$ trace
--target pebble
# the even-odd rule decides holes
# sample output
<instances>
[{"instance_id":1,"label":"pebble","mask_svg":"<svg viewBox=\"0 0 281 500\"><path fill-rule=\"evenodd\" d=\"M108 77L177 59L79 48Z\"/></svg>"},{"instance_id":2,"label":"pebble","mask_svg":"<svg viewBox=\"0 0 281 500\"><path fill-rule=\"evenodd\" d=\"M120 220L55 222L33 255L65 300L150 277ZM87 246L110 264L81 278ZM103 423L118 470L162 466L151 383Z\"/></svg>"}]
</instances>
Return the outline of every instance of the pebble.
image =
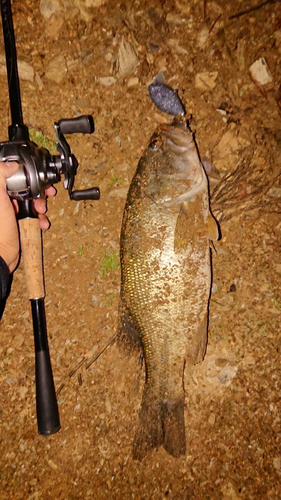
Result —
<instances>
[{"instance_id":1,"label":"pebble","mask_svg":"<svg viewBox=\"0 0 281 500\"><path fill-rule=\"evenodd\" d=\"M59 0L40 0L40 12L43 17L47 21L50 19L53 14L58 14L58 13L61 9Z\"/></svg>"},{"instance_id":2,"label":"pebble","mask_svg":"<svg viewBox=\"0 0 281 500\"><path fill-rule=\"evenodd\" d=\"M139 81L138 77L132 77L128 79L128 83L127 84L128 88L138 85Z\"/></svg>"},{"instance_id":3,"label":"pebble","mask_svg":"<svg viewBox=\"0 0 281 500\"><path fill-rule=\"evenodd\" d=\"M214 72L204 72L198 73L195 77L195 88L204 92L212 90L216 87L217 83L218 72L216 71L212 71Z\"/></svg>"},{"instance_id":4,"label":"pebble","mask_svg":"<svg viewBox=\"0 0 281 500\"><path fill-rule=\"evenodd\" d=\"M221 371L218 377L219 380L221 384L227 387L229 387L232 383L233 379L235 376L238 370L238 366L234 366L228 365L230 366L225 366Z\"/></svg>"},{"instance_id":5,"label":"pebble","mask_svg":"<svg viewBox=\"0 0 281 500\"><path fill-rule=\"evenodd\" d=\"M26 81L33 82L34 78L34 72L33 67L24 61L22 61L18 60L18 66L19 78ZM0 75L2 76L6 76L7 72L6 67L6 60L4 55L0 55Z\"/></svg>"},{"instance_id":6,"label":"pebble","mask_svg":"<svg viewBox=\"0 0 281 500\"><path fill-rule=\"evenodd\" d=\"M118 51L117 58L117 77L124 79L132 76L139 62L137 55L133 46L123 37L120 44Z\"/></svg>"},{"instance_id":7,"label":"pebble","mask_svg":"<svg viewBox=\"0 0 281 500\"><path fill-rule=\"evenodd\" d=\"M73 215L74 215L78 214L80 206L80 202L81 201L77 202L75 207L73 211Z\"/></svg>"},{"instance_id":8,"label":"pebble","mask_svg":"<svg viewBox=\"0 0 281 500\"><path fill-rule=\"evenodd\" d=\"M273 198L277 198L280 199L281 197L281 188L273 187L268 191L267 195Z\"/></svg>"},{"instance_id":9,"label":"pebble","mask_svg":"<svg viewBox=\"0 0 281 500\"><path fill-rule=\"evenodd\" d=\"M207 26L206 26L202 28L197 35L197 43L200 48L202 48L205 46L206 42L210 35L209 30Z\"/></svg>"},{"instance_id":10,"label":"pebble","mask_svg":"<svg viewBox=\"0 0 281 500\"><path fill-rule=\"evenodd\" d=\"M108 77L101 77L99 78L100 84L106 87L109 87L115 84L116 83L116 79L114 77L110 76Z\"/></svg>"},{"instance_id":11,"label":"pebble","mask_svg":"<svg viewBox=\"0 0 281 500\"><path fill-rule=\"evenodd\" d=\"M46 34L52 38L56 38L58 34L64 23L64 19L62 15L57 16L56 14L53 14L46 25Z\"/></svg>"},{"instance_id":12,"label":"pebble","mask_svg":"<svg viewBox=\"0 0 281 500\"><path fill-rule=\"evenodd\" d=\"M252 65L249 70L252 78L255 82L261 85L265 85L271 82L272 82L273 78L270 71L266 61L263 57L258 60L255 61Z\"/></svg>"},{"instance_id":13,"label":"pebble","mask_svg":"<svg viewBox=\"0 0 281 500\"><path fill-rule=\"evenodd\" d=\"M56 83L60 83L63 79L67 73L67 67L65 59L63 55L59 53L59 55L53 58L50 62L46 70L45 74L48 79Z\"/></svg>"}]
</instances>

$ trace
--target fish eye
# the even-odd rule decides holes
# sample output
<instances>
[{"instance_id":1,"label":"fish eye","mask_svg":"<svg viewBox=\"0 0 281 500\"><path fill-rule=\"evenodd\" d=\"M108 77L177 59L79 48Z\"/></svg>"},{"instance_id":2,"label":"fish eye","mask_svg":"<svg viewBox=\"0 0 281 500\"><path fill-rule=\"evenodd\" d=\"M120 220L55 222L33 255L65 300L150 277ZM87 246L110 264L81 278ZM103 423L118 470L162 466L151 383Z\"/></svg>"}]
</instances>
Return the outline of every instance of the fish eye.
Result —
<instances>
[{"instance_id":1,"label":"fish eye","mask_svg":"<svg viewBox=\"0 0 281 500\"><path fill-rule=\"evenodd\" d=\"M156 138L152 140L149 145L148 148L151 151L156 151L161 147L161 143L162 144L160 139L158 138Z\"/></svg>"}]
</instances>

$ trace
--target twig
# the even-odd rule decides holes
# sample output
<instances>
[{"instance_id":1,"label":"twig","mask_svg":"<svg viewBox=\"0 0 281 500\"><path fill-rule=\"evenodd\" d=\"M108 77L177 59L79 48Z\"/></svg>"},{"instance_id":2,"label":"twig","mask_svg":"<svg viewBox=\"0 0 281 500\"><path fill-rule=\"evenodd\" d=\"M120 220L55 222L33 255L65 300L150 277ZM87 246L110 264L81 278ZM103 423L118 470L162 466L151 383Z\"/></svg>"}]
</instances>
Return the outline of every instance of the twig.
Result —
<instances>
[{"instance_id":1,"label":"twig","mask_svg":"<svg viewBox=\"0 0 281 500\"><path fill-rule=\"evenodd\" d=\"M78 363L74 369L70 371L69 375L68 375L70 379L76 372L77 372L82 365L86 362L86 358L84 356L81 361Z\"/></svg>"},{"instance_id":2,"label":"twig","mask_svg":"<svg viewBox=\"0 0 281 500\"><path fill-rule=\"evenodd\" d=\"M57 397L65 386L65 384L61 384L58 388L56 392L56 395Z\"/></svg>"},{"instance_id":3,"label":"twig","mask_svg":"<svg viewBox=\"0 0 281 500\"><path fill-rule=\"evenodd\" d=\"M210 301L211 301L223 307L230 308L230 306L226 305L223 304L211 298L210 297Z\"/></svg>"},{"instance_id":4,"label":"twig","mask_svg":"<svg viewBox=\"0 0 281 500\"><path fill-rule=\"evenodd\" d=\"M108 342L105 346L92 360L88 362L86 366L86 370L102 355L109 346L111 344L112 344L115 339L117 335L117 333L115 333ZM76 365L76 367L69 372L69 378L73 377L73 376L81 367L86 361L88 359L84 356L81 361ZM59 387L56 392L57 397L59 394L65 386L65 384L64 383L59 386ZM82 383L82 377L80 372L78 375L78 383L81 387Z\"/></svg>"},{"instance_id":5,"label":"twig","mask_svg":"<svg viewBox=\"0 0 281 500\"><path fill-rule=\"evenodd\" d=\"M203 0L203 16L204 22L205 22L207 15L207 0Z\"/></svg>"},{"instance_id":6,"label":"twig","mask_svg":"<svg viewBox=\"0 0 281 500\"><path fill-rule=\"evenodd\" d=\"M115 333L108 342L102 350L86 365L86 370L98 359L113 342L115 339L117 335L117 333Z\"/></svg>"},{"instance_id":7,"label":"twig","mask_svg":"<svg viewBox=\"0 0 281 500\"><path fill-rule=\"evenodd\" d=\"M258 10L266 5L270 3L274 3L277 1L275 0L267 0L261 4L258 5L245 10L240 12L236 14L231 15L229 18L229 20L237 18L252 12Z\"/></svg>"},{"instance_id":8,"label":"twig","mask_svg":"<svg viewBox=\"0 0 281 500\"><path fill-rule=\"evenodd\" d=\"M220 13L214 21L212 25L209 30L209 34L211 33L215 26L218 21L222 15Z\"/></svg>"}]
</instances>

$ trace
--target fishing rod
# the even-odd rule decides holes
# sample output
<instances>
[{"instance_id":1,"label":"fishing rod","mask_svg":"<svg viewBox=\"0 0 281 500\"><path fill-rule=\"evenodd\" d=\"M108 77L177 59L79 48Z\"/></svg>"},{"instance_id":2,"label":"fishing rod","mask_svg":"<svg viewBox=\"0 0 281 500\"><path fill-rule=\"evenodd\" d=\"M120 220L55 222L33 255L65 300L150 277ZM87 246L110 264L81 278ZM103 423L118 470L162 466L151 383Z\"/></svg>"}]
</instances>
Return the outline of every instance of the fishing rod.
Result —
<instances>
[{"instance_id":1,"label":"fishing rod","mask_svg":"<svg viewBox=\"0 0 281 500\"><path fill-rule=\"evenodd\" d=\"M49 435L58 432L60 428L60 421L49 350L48 343L45 309L45 293L42 246L42 238L38 216L34 208L32 200L45 197L45 190L52 185L61 181L61 176L64 176L63 187L68 190L69 198L73 200L98 200L100 196L99 188L95 187L83 190L73 190L75 176L77 172L78 162L63 134L81 133L86 134L94 133L94 122L92 116L87 115L69 119L62 119L54 124L57 141L56 145L59 155L51 155L46 148L38 147L34 142L30 141L28 128L23 121L15 39L11 5L11 0L0 0L6 60L11 118L11 124L8 128L9 141L0 142L0 161L16 161L20 166L16 173L6 180L7 190L11 198L18 200L19 209L17 217L20 233L21 250L24 263L25 275L32 314L35 352L36 404L38 432L43 435Z\"/></svg>"}]
</instances>

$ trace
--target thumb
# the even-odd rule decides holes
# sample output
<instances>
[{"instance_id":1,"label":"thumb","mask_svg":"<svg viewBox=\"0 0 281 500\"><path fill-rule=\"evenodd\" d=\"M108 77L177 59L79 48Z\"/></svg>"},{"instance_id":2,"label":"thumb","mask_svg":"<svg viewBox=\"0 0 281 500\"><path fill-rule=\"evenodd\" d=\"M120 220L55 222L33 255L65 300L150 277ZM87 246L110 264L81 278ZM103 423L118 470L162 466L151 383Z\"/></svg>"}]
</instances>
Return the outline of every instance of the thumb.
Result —
<instances>
[{"instance_id":1,"label":"thumb","mask_svg":"<svg viewBox=\"0 0 281 500\"><path fill-rule=\"evenodd\" d=\"M13 175L18 170L19 166L20 165L16 162L0 162L0 176L1 184L5 182L5 180Z\"/></svg>"}]
</instances>

